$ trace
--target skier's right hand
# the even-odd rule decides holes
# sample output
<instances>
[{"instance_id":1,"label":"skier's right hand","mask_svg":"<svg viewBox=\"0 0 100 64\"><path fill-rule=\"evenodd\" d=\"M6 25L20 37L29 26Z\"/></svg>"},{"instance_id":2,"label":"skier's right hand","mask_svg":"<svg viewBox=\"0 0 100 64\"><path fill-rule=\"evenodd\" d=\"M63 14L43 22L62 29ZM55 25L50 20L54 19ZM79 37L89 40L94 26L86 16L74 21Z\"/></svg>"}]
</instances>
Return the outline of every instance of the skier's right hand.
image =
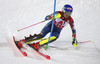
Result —
<instances>
[{"instance_id":1,"label":"skier's right hand","mask_svg":"<svg viewBox=\"0 0 100 64\"><path fill-rule=\"evenodd\" d=\"M45 17L45 20L47 20L51 19L51 16L49 15Z\"/></svg>"}]
</instances>

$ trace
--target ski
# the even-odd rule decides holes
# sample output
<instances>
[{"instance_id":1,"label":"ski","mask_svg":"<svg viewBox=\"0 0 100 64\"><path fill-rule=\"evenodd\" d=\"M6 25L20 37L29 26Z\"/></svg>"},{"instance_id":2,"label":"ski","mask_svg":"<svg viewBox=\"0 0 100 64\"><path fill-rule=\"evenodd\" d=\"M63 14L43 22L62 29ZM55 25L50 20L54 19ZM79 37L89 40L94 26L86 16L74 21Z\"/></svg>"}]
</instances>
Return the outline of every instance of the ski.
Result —
<instances>
[{"instance_id":1,"label":"ski","mask_svg":"<svg viewBox=\"0 0 100 64\"><path fill-rule=\"evenodd\" d=\"M22 54L23 56L27 56L27 53L22 51L18 45L16 40L15 42L15 37L13 35L13 40L16 47Z\"/></svg>"},{"instance_id":2,"label":"ski","mask_svg":"<svg viewBox=\"0 0 100 64\"><path fill-rule=\"evenodd\" d=\"M50 56L48 55L46 55L40 52L35 50L38 54L49 60L50 60Z\"/></svg>"},{"instance_id":3,"label":"ski","mask_svg":"<svg viewBox=\"0 0 100 64\"><path fill-rule=\"evenodd\" d=\"M37 51L26 44L24 44L33 50L38 54L47 59L50 60L50 56L48 55L46 55L38 51ZM22 51L18 45L17 42L19 41L16 41L14 36L13 35L13 40L15 44L15 45L20 52L21 52L23 56L27 56L27 53ZM24 42L24 38L23 40L20 40L20 42Z\"/></svg>"},{"instance_id":4,"label":"ski","mask_svg":"<svg viewBox=\"0 0 100 64\"><path fill-rule=\"evenodd\" d=\"M46 55L38 51L37 51L33 48L28 45L27 46L33 50L35 51L33 52L35 52L39 55L47 59L48 60L50 60L50 56L48 55Z\"/></svg>"}]
</instances>

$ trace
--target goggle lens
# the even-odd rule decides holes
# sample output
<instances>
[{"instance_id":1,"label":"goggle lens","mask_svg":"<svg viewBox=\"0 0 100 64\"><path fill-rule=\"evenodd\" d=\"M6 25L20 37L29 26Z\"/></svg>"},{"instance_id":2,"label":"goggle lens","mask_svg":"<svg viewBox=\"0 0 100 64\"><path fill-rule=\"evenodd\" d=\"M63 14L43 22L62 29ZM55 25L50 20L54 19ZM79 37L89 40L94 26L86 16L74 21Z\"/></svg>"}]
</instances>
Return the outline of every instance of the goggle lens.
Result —
<instances>
[{"instance_id":1,"label":"goggle lens","mask_svg":"<svg viewBox=\"0 0 100 64\"><path fill-rule=\"evenodd\" d=\"M69 12L65 11L64 13L65 15L69 15L70 17L71 13L72 12Z\"/></svg>"}]
</instances>

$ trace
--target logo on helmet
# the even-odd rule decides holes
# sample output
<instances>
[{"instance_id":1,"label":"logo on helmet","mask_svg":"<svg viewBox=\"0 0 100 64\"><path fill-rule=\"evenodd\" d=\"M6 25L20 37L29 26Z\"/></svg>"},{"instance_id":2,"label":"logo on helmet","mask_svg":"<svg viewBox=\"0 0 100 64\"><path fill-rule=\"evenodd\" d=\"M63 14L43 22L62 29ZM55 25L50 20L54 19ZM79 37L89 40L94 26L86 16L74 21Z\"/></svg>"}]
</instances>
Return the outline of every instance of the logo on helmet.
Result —
<instances>
[{"instance_id":1,"label":"logo on helmet","mask_svg":"<svg viewBox=\"0 0 100 64\"><path fill-rule=\"evenodd\" d=\"M68 7L68 8L66 9L71 10L73 9Z\"/></svg>"}]
</instances>

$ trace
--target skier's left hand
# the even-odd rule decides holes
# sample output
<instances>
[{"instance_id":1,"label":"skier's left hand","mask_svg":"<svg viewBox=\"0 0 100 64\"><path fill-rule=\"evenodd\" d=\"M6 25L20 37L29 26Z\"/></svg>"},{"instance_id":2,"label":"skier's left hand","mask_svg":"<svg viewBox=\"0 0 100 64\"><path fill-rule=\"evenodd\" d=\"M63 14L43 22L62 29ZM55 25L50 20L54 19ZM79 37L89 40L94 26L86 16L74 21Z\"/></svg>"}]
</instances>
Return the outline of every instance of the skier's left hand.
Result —
<instances>
[{"instance_id":1,"label":"skier's left hand","mask_svg":"<svg viewBox=\"0 0 100 64\"><path fill-rule=\"evenodd\" d=\"M76 37L73 37L72 46L73 44L78 45L78 43Z\"/></svg>"}]
</instances>

